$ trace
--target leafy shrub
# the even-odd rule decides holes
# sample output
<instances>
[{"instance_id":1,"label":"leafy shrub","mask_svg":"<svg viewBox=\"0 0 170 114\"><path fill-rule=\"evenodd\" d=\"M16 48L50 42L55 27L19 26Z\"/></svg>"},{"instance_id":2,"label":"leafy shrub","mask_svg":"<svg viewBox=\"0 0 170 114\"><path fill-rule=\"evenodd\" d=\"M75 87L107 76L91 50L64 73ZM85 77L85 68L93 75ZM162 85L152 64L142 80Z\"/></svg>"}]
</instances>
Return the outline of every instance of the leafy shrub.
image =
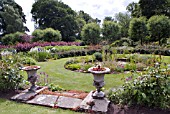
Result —
<instances>
[{"instance_id":1,"label":"leafy shrub","mask_svg":"<svg viewBox=\"0 0 170 114\"><path fill-rule=\"evenodd\" d=\"M82 38L85 43L88 44L97 44L101 41L100 34L100 30L101 32L100 27L98 24L94 23L89 23L84 26L83 27L81 33Z\"/></svg>"},{"instance_id":2,"label":"leafy shrub","mask_svg":"<svg viewBox=\"0 0 170 114\"><path fill-rule=\"evenodd\" d=\"M27 54L39 62L42 62L47 60L50 55L50 53L46 52L30 52Z\"/></svg>"},{"instance_id":3,"label":"leafy shrub","mask_svg":"<svg viewBox=\"0 0 170 114\"><path fill-rule=\"evenodd\" d=\"M69 64L64 67L71 70L78 70L82 67L81 66L80 64Z\"/></svg>"},{"instance_id":4,"label":"leafy shrub","mask_svg":"<svg viewBox=\"0 0 170 114\"><path fill-rule=\"evenodd\" d=\"M99 52L95 52L93 55L95 59L95 60L100 61L102 61L102 54Z\"/></svg>"},{"instance_id":5,"label":"leafy shrub","mask_svg":"<svg viewBox=\"0 0 170 114\"><path fill-rule=\"evenodd\" d=\"M33 42L40 41L54 42L59 41L61 40L61 36L60 31L52 29L53 28L47 28L43 30L38 29L33 32L32 34L34 37L32 40Z\"/></svg>"},{"instance_id":6,"label":"leafy shrub","mask_svg":"<svg viewBox=\"0 0 170 114\"><path fill-rule=\"evenodd\" d=\"M126 79L125 83L124 84L121 89L117 89L116 91L111 91L108 95L109 99L113 102L117 104L137 105L139 105L153 107L166 108L170 108L170 70L167 69L167 66L163 67L165 68L164 70L157 65L157 67L155 64L155 67L148 67L145 73L138 73L140 74L133 73L133 75Z\"/></svg>"},{"instance_id":7,"label":"leafy shrub","mask_svg":"<svg viewBox=\"0 0 170 114\"><path fill-rule=\"evenodd\" d=\"M33 31L32 36L34 36L34 39L33 37L32 42L43 41L43 34L44 34L42 30L38 29L37 29Z\"/></svg>"},{"instance_id":8,"label":"leafy shrub","mask_svg":"<svg viewBox=\"0 0 170 114\"><path fill-rule=\"evenodd\" d=\"M58 85L56 85L52 83L48 85L48 88L52 91L58 91L65 90L63 88Z\"/></svg>"},{"instance_id":9,"label":"leafy shrub","mask_svg":"<svg viewBox=\"0 0 170 114\"><path fill-rule=\"evenodd\" d=\"M23 33L17 32L15 33L8 34L1 38L2 43L5 45L12 45L17 43L18 42L24 42L24 40L20 37L24 34Z\"/></svg>"},{"instance_id":10,"label":"leafy shrub","mask_svg":"<svg viewBox=\"0 0 170 114\"><path fill-rule=\"evenodd\" d=\"M50 42L54 41L52 42L61 41L61 37L62 39L60 32L60 31L52 29L53 28L47 28L43 30L44 33L43 38L44 36L44 41Z\"/></svg>"},{"instance_id":11,"label":"leafy shrub","mask_svg":"<svg viewBox=\"0 0 170 114\"><path fill-rule=\"evenodd\" d=\"M21 64L17 62L17 58L15 57L10 58L12 57L8 58L5 59L1 60L0 61L0 91L5 91L17 89L19 84L21 83L23 77L19 74L19 66L17 65Z\"/></svg>"},{"instance_id":12,"label":"leafy shrub","mask_svg":"<svg viewBox=\"0 0 170 114\"><path fill-rule=\"evenodd\" d=\"M36 65L36 60L31 57L24 56L26 57L21 57L19 61L23 64L32 65Z\"/></svg>"}]
</instances>

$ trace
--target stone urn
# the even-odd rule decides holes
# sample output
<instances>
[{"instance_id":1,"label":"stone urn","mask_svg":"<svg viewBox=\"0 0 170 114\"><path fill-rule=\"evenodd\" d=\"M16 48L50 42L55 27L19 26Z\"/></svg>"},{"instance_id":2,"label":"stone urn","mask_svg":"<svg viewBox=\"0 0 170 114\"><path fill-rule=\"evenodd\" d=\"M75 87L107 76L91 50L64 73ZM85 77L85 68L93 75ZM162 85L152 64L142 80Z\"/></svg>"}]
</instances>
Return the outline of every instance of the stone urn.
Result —
<instances>
[{"instance_id":1,"label":"stone urn","mask_svg":"<svg viewBox=\"0 0 170 114\"><path fill-rule=\"evenodd\" d=\"M106 67L101 67L101 65L97 65L96 67L92 67L87 70L92 73L94 78L93 83L93 87L94 85L96 87L96 91L92 94L92 97L95 99L103 99L105 96L105 94L102 90L101 92L101 88L105 85L104 80L104 76L105 74L110 72L110 69Z\"/></svg>"},{"instance_id":2,"label":"stone urn","mask_svg":"<svg viewBox=\"0 0 170 114\"><path fill-rule=\"evenodd\" d=\"M37 87L35 83L36 83L37 79L37 74L36 74L38 69L40 69L40 66L27 66L20 69L23 70L27 72L28 76L28 81L32 84L29 90L30 91L31 91L35 92L37 89Z\"/></svg>"}]
</instances>

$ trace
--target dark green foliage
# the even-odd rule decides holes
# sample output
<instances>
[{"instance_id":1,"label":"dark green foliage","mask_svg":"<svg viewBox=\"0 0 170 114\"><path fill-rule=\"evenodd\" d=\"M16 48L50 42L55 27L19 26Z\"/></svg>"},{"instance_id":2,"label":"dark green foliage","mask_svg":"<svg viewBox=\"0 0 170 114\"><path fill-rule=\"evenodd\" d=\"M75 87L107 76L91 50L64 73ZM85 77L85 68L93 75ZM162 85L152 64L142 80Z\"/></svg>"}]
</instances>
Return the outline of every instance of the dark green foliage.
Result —
<instances>
[{"instance_id":1,"label":"dark green foliage","mask_svg":"<svg viewBox=\"0 0 170 114\"><path fill-rule=\"evenodd\" d=\"M102 61L102 53L98 52L95 52L93 55L95 59L95 60L100 61Z\"/></svg>"},{"instance_id":2,"label":"dark green foliage","mask_svg":"<svg viewBox=\"0 0 170 114\"><path fill-rule=\"evenodd\" d=\"M75 35L78 29L78 26L76 20L76 12L72 10L69 6L65 4L61 1L51 0L38 0L33 4L31 12L35 23L37 24L37 28L43 29L48 28L52 28L61 32L62 37L62 41L70 41L74 40L71 38L75 37Z\"/></svg>"},{"instance_id":3,"label":"dark green foliage","mask_svg":"<svg viewBox=\"0 0 170 114\"><path fill-rule=\"evenodd\" d=\"M128 30L130 38L135 42L140 41L141 45L143 45L143 43L145 40L147 33L148 33L146 23L146 19L143 17L139 17L141 18L133 18L130 23L129 32Z\"/></svg>"},{"instance_id":4,"label":"dark green foliage","mask_svg":"<svg viewBox=\"0 0 170 114\"><path fill-rule=\"evenodd\" d=\"M102 24L103 28L102 26L102 32L104 40L111 42L116 40L119 39L120 31L120 26L116 23L112 21L104 21L103 26Z\"/></svg>"},{"instance_id":5,"label":"dark green foliage","mask_svg":"<svg viewBox=\"0 0 170 114\"><path fill-rule=\"evenodd\" d=\"M89 23L94 22L94 19L88 14L81 10L78 12L78 18L81 18L87 23L85 24Z\"/></svg>"},{"instance_id":6,"label":"dark green foliage","mask_svg":"<svg viewBox=\"0 0 170 114\"><path fill-rule=\"evenodd\" d=\"M162 44L161 40L165 40L165 39L170 37L170 31L169 33L170 29L170 19L167 17L163 15L159 15L161 16L153 16L148 20L148 24L147 24L150 34L151 39L149 40L154 41L159 41L159 44Z\"/></svg>"},{"instance_id":7,"label":"dark green foliage","mask_svg":"<svg viewBox=\"0 0 170 114\"><path fill-rule=\"evenodd\" d=\"M14 33L18 31L20 32L29 31L27 27L24 26L24 22L25 24L26 22L25 16L22 10L22 7L17 4L14 0L1 0L0 3L0 8L1 6L0 11L0 31L3 35L11 33Z\"/></svg>"},{"instance_id":8,"label":"dark green foliage","mask_svg":"<svg viewBox=\"0 0 170 114\"><path fill-rule=\"evenodd\" d=\"M19 64L21 63L17 62L18 58L19 57L14 57L14 56L12 57L8 57L4 58L1 60L0 61L0 91L5 91L17 89L22 80L23 77L19 74Z\"/></svg>"},{"instance_id":9,"label":"dark green foliage","mask_svg":"<svg viewBox=\"0 0 170 114\"><path fill-rule=\"evenodd\" d=\"M140 9L141 11L139 4L134 2L130 3L126 8L128 11L129 12L131 13L131 16L137 18L141 16L141 12Z\"/></svg>"},{"instance_id":10,"label":"dark green foliage","mask_svg":"<svg viewBox=\"0 0 170 114\"><path fill-rule=\"evenodd\" d=\"M82 39L86 44L97 44L101 41L100 36L100 28L98 24L94 23L88 23L90 24L86 24L83 28L81 33Z\"/></svg>"},{"instance_id":11,"label":"dark green foliage","mask_svg":"<svg viewBox=\"0 0 170 114\"><path fill-rule=\"evenodd\" d=\"M131 20L131 16L126 12L127 13L123 13L119 12L120 13L115 14L115 22L116 20L121 27L121 37L128 37L128 33L129 25Z\"/></svg>"},{"instance_id":12,"label":"dark green foliage","mask_svg":"<svg viewBox=\"0 0 170 114\"><path fill-rule=\"evenodd\" d=\"M140 0L139 3L139 4L141 11L142 16L146 16L149 20L149 18L155 15L165 15L170 17L170 12L169 14L170 8L169 10L170 6L170 1L168 0Z\"/></svg>"},{"instance_id":13,"label":"dark green foliage","mask_svg":"<svg viewBox=\"0 0 170 114\"><path fill-rule=\"evenodd\" d=\"M170 68L168 71L167 66L159 66L159 63L158 63L153 67L148 67L146 71L147 72L137 74L133 73L133 75L126 79L126 80L122 88L110 93L108 96L111 101L117 104L137 105L139 105L152 107L166 108L170 108Z\"/></svg>"},{"instance_id":14,"label":"dark green foliage","mask_svg":"<svg viewBox=\"0 0 170 114\"><path fill-rule=\"evenodd\" d=\"M15 33L8 34L1 38L2 43L5 45L13 45L19 42L24 42L24 39L23 41L22 36L24 33L17 32Z\"/></svg>"}]
</instances>

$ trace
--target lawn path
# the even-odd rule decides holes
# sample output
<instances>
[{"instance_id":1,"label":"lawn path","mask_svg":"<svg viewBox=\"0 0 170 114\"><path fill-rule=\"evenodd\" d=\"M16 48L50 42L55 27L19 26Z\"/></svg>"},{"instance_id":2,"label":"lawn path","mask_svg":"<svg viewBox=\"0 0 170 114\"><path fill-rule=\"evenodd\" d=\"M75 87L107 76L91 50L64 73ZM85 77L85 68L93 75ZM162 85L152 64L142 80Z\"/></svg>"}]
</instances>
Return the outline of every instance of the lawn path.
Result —
<instances>
[{"instance_id":1,"label":"lawn path","mask_svg":"<svg viewBox=\"0 0 170 114\"><path fill-rule=\"evenodd\" d=\"M39 72L45 72L50 75L49 76L52 83L57 84L64 88L68 90L70 89L88 91L94 90L96 88L93 85L93 78L92 74L88 73L83 73L71 71L64 68L64 66L65 62L69 60L71 58L65 58L61 59L55 60L50 60L47 62L40 62L37 64L41 66L41 70L40 68ZM121 85L124 82L120 79L124 76L126 76L130 74L126 74L122 73L124 74L107 74L105 77L105 88L108 89L113 87L117 87Z\"/></svg>"}]
</instances>

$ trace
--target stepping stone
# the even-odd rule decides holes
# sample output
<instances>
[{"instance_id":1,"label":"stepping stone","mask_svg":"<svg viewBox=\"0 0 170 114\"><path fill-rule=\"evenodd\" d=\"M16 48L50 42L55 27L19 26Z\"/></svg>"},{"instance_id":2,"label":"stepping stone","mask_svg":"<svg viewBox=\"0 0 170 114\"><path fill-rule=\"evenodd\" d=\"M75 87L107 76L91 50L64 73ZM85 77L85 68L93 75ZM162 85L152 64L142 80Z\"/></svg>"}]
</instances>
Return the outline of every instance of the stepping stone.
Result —
<instances>
[{"instance_id":1,"label":"stepping stone","mask_svg":"<svg viewBox=\"0 0 170 114\"><path fill-rule=\"evenodd\" d=\"M93 93L93 92L92 90L82 102L80 105L80 109L82 109L90 111L101 112L105 112L103 113L107 112L108 108L108 106L110 102L107 98L101 99L93 99L92 95Z\"/></svg>"},{"instance_id":2,"label":"stepping stone","mask_svg":"<svg viewBox=\"0 0 170 114\"><path fill-rule=\"evenodd\" d=\"M71 109L75 109L81 105L79 104L83 101L81 99L68 97L60 96L58 100L57 99L56 107L67 108Z\"/></svg>"},{"instance_id":3,"label":"stepping stone","mask_svg":"<svg viewBox=\"0 0 170 114\"><path fill-rule=\"evenodd\" d=\"M11 100L21 101L24 102L33 98L38 94L34 92L27 92L25 93L21 93L16 95L12 97L11 96Z\"/></svg>"},{"instance_id":4,"label":"stepping stone","mask_svg":"<svg viewBox=\"0 0 170 114\"><path fill-rule=\"evenodd\" d=\"M45 106L54 107L56 102L58 98L58 96L54 95L49 95L42 94L38 95L33 99L29 101L25 102L31 104L36 104Z\"/></svg>"}]
</instances>

